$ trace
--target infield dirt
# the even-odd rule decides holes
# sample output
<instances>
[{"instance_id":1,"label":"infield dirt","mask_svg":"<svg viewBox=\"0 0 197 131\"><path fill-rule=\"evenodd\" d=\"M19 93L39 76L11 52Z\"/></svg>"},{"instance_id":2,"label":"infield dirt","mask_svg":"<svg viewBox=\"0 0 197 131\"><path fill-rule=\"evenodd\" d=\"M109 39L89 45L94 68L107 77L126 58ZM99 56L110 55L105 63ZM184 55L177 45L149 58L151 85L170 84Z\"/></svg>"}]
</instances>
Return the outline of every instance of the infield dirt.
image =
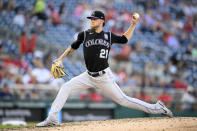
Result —
<instances>
[{"instance_id":1,"label":"infield dirt","mask_svg":"<svg viewBox=\"0 0 197 131\"><path fill-rule=\"evenodd\" d=\"M31 127L12 129L6 129L6 131L197 131L197 117L178 117L170 118L162 117L156 118L141 118L123 119L119 119L100 121L95 121L75 122L71 122L63 123L58 126L52 127L44 127L40 128L36 127Z\"/></svg>"}]
</instances>

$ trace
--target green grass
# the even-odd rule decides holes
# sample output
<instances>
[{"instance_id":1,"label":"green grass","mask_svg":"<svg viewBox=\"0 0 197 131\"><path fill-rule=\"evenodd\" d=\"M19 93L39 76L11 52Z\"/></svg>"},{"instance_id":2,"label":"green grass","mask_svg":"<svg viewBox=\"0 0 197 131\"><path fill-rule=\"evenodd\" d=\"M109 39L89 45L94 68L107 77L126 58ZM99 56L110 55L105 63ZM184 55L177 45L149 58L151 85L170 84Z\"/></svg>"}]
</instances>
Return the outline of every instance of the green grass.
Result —
<instances>
[{"instance_id":1,"label":"green grass","mask_svg":"<svg viewBox=\"0 0 197 131\"><path fill-rule=\"evenodd\" d=\"M34 122L28 122L26 126L19 126L7 125L3 126L5 125L0 124L0 129L4 129L17 128L27 127L31 127L35 126L36 123Z\"/></svg>"}]
</instances>

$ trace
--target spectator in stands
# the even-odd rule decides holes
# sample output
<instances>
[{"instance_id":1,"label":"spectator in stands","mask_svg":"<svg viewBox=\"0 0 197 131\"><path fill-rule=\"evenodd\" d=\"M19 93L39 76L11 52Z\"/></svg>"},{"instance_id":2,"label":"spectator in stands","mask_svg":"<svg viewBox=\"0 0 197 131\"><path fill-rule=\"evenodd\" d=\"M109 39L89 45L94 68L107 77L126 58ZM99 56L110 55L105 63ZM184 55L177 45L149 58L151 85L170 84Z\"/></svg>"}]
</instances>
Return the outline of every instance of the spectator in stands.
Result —
<instances>
[{"instance_id":1,"label":"spectator in stands","mask_svg":"<svg viewBox=\"0 0 197 131\"><path fill-rule=\"evenodd\" d=\"M9 57L9 53L8 55L5 51L5 48L3 44L4 43L0 41L0 60L8 59Z\"/></svg>"},{"instance_id":2,"label":"spectator in stands","mask_svg":"<svg viewBox=\"0 0 197 131\"><path fill-rule=\"evenodd\" d=\"M144 49L142 47L142 42L141 41L137 41L134 46L136 47L134 48L136 53L138 53L136 54L140 53L144 52Z\"/></svg>"},{"instance_id":3,"label":"spectator in stands","mask_svg":"<svg viewBox=\"0 0 197 131\"><path fill-rule=\"evenodd\" d=\"M76 26L77 21L73 22L72 19L70 19L68 20L69 13L68 15L66 9L66 5L64 2L60 5L59 10L58 12L61 19L61 24L70 26L71 27L77 28L76 29L80 27L80 25Z\"/></svg>"},{"instance_id":4,"label":"spectator in stands","mask_svg":"<svg viewBox=\"0 0 197 131\"><path fill-rule=\"evenodd\" d=\"M38 100L39 99L38 92L36 89L34 89L31 91L30 98L33 100Z\"/></svg>"},{"instance_id":5,"label":"spectator in stands","mask_svg":"<svg viewBox=\"0 0 197 131\"><path fill-rule=\"evenodd\" d=\"M128 86L129 78L128 73L123 69L117 72L118 79L118 82L121 88L122 87Z\"/></svg>"},{"instance_id":6,"label":"spectator in stands","mask_svg":"<svg viewBox=\"0 0 197 131\"><path fill-rule=\"evenodd\" d=\"M170 60L169 59L165 69L165 73L172 75L175 75L177 72L177 66L176 68L175 64L172 64L174 63Z\"/></svg>"},{"instance_id":7,"label":"spectator in stands","mask_svg":"<svg viewBox=\"0 0 197 131\"><path fill-rule=\"evenodd\" d=\"M5 74L1 64L0 65L0 82L1 84L1 80L3 79L4 74Z\"/></svg>"},{"instance_id":8,"label":"spectator in stands","mask_svg":"<svg viewBox=\"0 0 197 131\"><path fill-rule=\"evenodd\" d=\"M193 49L192 50L191 54L192 52L192 55L193 58L197 58L197 44L195 44Z\"/></svg>"},{"instance_id":9,"label":"spectator in stands","mask_svg":"<svg viewBox=\"0 0 197 131\"><path fill-rule=\"evenodd\" d=\"M124 23L129 23L131 20L131 16L130 18L131 14L128 12L129 11L125 9L125 10L121 12L119 18L120 16L120 21L122 21Z\"/></svg>"},{"instance_id":10,"label":"spectator in stands","mask_svg":"<svg viewBox=\"0 0 197 131\"><path fill-rule=\"evenodd\" d=\"M15 83L19 84L23 83L21 81L21 77L22 79L20 72L19 74L19 69L20 69L19 65L16 64L20 64L19 62L15 61L9 62L9 61L8 59L6 63L6 60L4 60L3 67L2 67L4 70L3 74L3 78L1 82L1 85L8 84L10 88L11 87L12 88Z\"/></svg>"},{"instance_id":11,"label":"spectator in stands","mask_svg":"<svg viewBox=\"0 0 197 131\"><path fill-rule=\"evenodd\" d=\"M182 8L185 15L188 16L192 16L194 14L194 10L195 6L194 8L192 4L190 1L186 1L185 5L184 3L184 8Z\"/></svg>"},{"instance_id":12,"label":"spectator in stands","mask_svg":"<svg viewBox=\"0 0 197 131\"><path fill-rule=\"evenodd\" d=\"M122 50L120 53L115 55L114 57L115 58L111 60L111 66L114 66L111 68L115 69L116 72L117 70L117 66L119 70L123 70L123 69L130 75L132 72L132 65L130 61L131 48L130 45L123 45L121 50Z\"/></svg>"},{"instance_id":13,"label":"spectator in stands","mask_svg":"<svg viewBox=\"0 0 197 131\"><path fill-rule=\"evenodd\" d=\"M103 100L103 96L97 92L96 91L94 88L89 88L88 92L89 90L89 96L90 100L92 100L96 102L101 102Z\"/></svg>"},{"instance_id":14,"label":"spectator in stands","mask_svg":"<svg viewBox=\"0 0 197 131\"><path fill-rule=\"evenodd\" d=\"M20 92L20 94L18 94L20 99L22 100L26 100L30 98L28 93L27 93L25 89L21 89Z\"/></svg>"},{"instance_id":15,"label":"spectator in stands","mask_svg":"<svg viewBox=\"0 0 197 131\"><path fill-rule=\"evenodd\" d=\"M62 16L66 16L66 11L65 13L66 5L67 4L63 3L60 5L59 11L59 13L58 11L60 18Z\"/></svg>"},{"instance_id":16,"label":"spectator in stands","mask_svg":"<svg viewBox=\"0 0 197 131\"><path fill-rule=\"evenodd\" d=\"M61 19L59 14L58 11L55 10L54 7L50 7L50 18L53 25L57 25L61 23Z\"/></svg>"},{"instance_id":17,"label":"spectator in stands","mask_svg":"<svg viewBox=\"0 0 197 131\"><path fill-rule=\"evenodd\" d=\"M38 17L38 19L45 20L47 19L47 15L45 13L45 7L46 5L45 0L36 0L35 4L34 2L34 6L33 15L34 15Z\"/></svg>"},{"instance_id":18,"label":"spectator in stands","mask_svg":"<svg viewBox=\"0 0 197 131\"><path fill-rule=\"evenodd\" d=\"M49 1L47 5L47 9L46 7L45 12L48 18L50 17L51 12L51 8L54 8L54 5L52 1Z\"/></svg>"},{"instance_id":19,"label":"spectator in stands","mask_svg":"<svg viewBox=\"0 0 197 131\"><path fill-rule=\"evenodd\" d=\"M79 100L88 100L88 96L87 98L89 91L87 90L83 90L85 91L80 92L79 98L81 99Z\"/></svg>"},{"instance_id":20,"label":"spectator in stands","mask_svg":"<svg viewBox=\"0 0 197 131\"><path fill-rule=\"evenodd\" d=\"M182 109L183 110L187 110L191 111L193 107L192 103L193 104L196 103L197 99L195 98L193 94L194 90L195 89L191 86L188 86L187 91L186 89L181 99L181 102L183 102Z\"/></svg>"},{"instance_id":21,"label":"spectator in stands","mask_svg":"<svg viewBox=\"0 0 197 131\"><path fill-rule=\"evenodd\" d=\"M23 76L22 79L22 83L25 84L36 84L37 83L36 78L32 75L32 71L29 67Z\"/></svg>"},{"instance_id":22,"label":"spectator in stands","mask_svg":"<svg viewBox=\"0 0 197 131\"><path fill-rule=\"evenodd\" d=\"M52 59L55 54L51 52L53 51L49 50L44 57L44 65L49 69L51 66L51 62L54 60Z\"/></svg>"},{"instance_id":23,"label":"spectator in stands","mask_svg":"<svg viewBox=\"0 0 197 131\"><path fill-rule=\"evenodd\" d=\"M81 18L84 18L91 14L92 10L93 10L91 6L89 4L85 2L83 5L84 6L84 10L82 14ZM89 21L87 20L81 19L82 25L83 30L85 30L89 28Z\"/></svg>"},{"instance_id":24,"label":"spectator in stands","mask_svg":"<svg viewBox=\"0 0 197 131\"><path fill-rule=\"evenodd\" d=\"M106 15L106 19L107 21L112 20L116 18L118 14L115 8L116 7L111 6L113 7L107 8Z\"/></svg>"},{"instance_id":25,"label":"spectator in stands","mask_svg":"<svg viewBox=\"0 0 197 131\"><path fill-rule=\"evenodd\" d=\"M28 39L26 33L26 31L25 31L21 32L19 47L19 52L20 60L25 54L26 52L27 54L28 44Z\"/></svg>"},{"instance_id":26,"label":"spectator in stands","mask_svg":"<svg viewBox=\"0 0 197 131\"><path fill-rule=\"evenodd\" d=\"M3 87L4 85L8 85L9 87L13 87L13 86L15 83L16 75L15 74L17 73L16 69L17 71L16 67L12 66L9 66L12 68L5 68L4 66L4 70L6 70L3 75L3 78L1 82L1 86Z\"/></svg>"},{"instance_id":27,"label":"spectator in stands","mask_svg":"<svg viewBox=\"0 0 197 131\"><path fill-rule=\"evenodd\" d=\"M35 51L34 56L35 56L35 60L34 58L33 63L35 67L32 71L32 73L31 71L33 78L31 78L36 80L36 83L40 83L45 84L49 83L52 77L49 70L45 68L42 60L43 58L43 53L40 51Z\"/></svg>"},{"instance_id":28,"label":"spectator in stands","mask_svg":"<svg viewBox=\"0 0 197 131\"><path fill-rule=\"evenodd\" d=\"M166 40L167 45L170 47L175 48L179 48L180 44L179 46L179 41L176 37L174 33L175 32L171 32L168 36L168 38Z\"/></svg>"},{"instance_id":29,"label":"spectator in stands","mask_svg":"<svg viewBox=\"0 0 197 131\"><path fill-rule=\"evenodd\" d=\"M150 96L145 93L144 89L141 89L140 92L136 97L141 100L149 102L150 100Z\"/></svg>"},{"instance_id":30,"label":"spectator in stands","mask_svg":"<svg viewBox=\"0 0 197 131\"><path fill-rule=\"evenodd\" d=\"M97 102L101 102L103 100L103 96L97 92L96 91L94 88L90 88L86 91L81 93L80 95L80 99L83 100L91 100Z\"/></svg>"},{"instance_id":31,"label":"spectator in stands","mask_svg":"<svg viewBox=\"0 0 197 131\"><path fill-rule=\"evenodd\" d=\"M193 55L192 54L192 48L193 48L191 44L189 44L186 49L186 50L185 54L189 56Z\"/></svg>"},{"instance_id":32,"label":"spectator in stands","mask_svg":"<svg viewBox=\"0 0 197 131\"><path fill-rule=\"evenodd\" d=\"M183 29L185 32L189 33L193 32L194 29L193 24L193 20L190 18L188 18L187 22L184 24Z\"/></svg>"},{"instance_id":33,"label":"spectator in stands","mask_svg":"<svg viewBox=\"0 0 197 131\"><path fill-rule=\"evenodd\" d=\"M11 11L15 10L17 6L16 5L14 1L15 0L9 0L3 4L4 10L9 13Z\"/></svg>"},{"instance_id":34,"label":"spectator in stands","mask_svg":"<svg viewBox=\"0 0 197 131\"><path fill-rule=\"evenodd\" d=\"M174 83L173 83L175 88L178 89L182 89L186 90L188 85L187 84L185 81L185 78L184 80L183 76L179 77L175 77L174 79Z\"/></svg>"},{"instance_id":35,"label":"spectator in stands","mask_svg":"<svg viewBox=\"0 0 197 131\"><path fill-rule=\"evenodd\" d=\"M1 87L0 90L0 98L3 99L12 99L13 97L12 93L9 91L9 87L10 88L8 84L4 84L2 89Z\"/></svg>"},{"instance_id":36,"label":"spectator in stands","mask_svg":"<svg viewBox=\"0 0 197 131\"><path fill-rule=\"evenodd\" d=\"M138 87L142 86L142 81L143 83L142 76L142 75L138 73L134 73L136 72L132 73L131 77L129 79L128 85L129 83L129 85L134 87Z\"/></svg>"},{"instance_id":37,"label":"spectator in stands","mask_svg":"<svg viewBox=\"0 0 197 131\"><path fill-rule=\"evenodd\" d=\"M154 62L150 61L146 63L148 64L145 65L145 73L147 78L146 79L146 85L149 86L147 85L155 87L156 86L156 82L159 82L159 80L156 74L157 73L156 69L156 65L152 63Z\"/></svg>"},{"instance_id":38,"label":"spectator in stands","mask_svg":"<svg viewBox=\"0 0 197 131\"><path fill-rule=\"evenodd\" d=\"M147 10L147 13L145 15L145 22L146 22L148 26L150 26L154 25L155 21L154 17L153 19L153 14L152 10L148 9L150 10Z\"/></svg>"},{"instance_id":39,"label":"spectator in stands","mask_svg":"<svg viewBox=\"0 0 197 131\"><path fill-rule=\"evenodd\" d=\"M184 46L185 47L189 45L190 43L190 41L189 34L184 32L182 34L181 32L180 38L180 42L181 46Z\"/></svg>"},{"instance_id":40,"label":"spectator in stands","mask_svg":"<svg viewBox=\"0 0 197 131\"><path fill-rule=\"evenodd\" d=\"M120 33L120 31L118 27L118 22L113 20L109 21L112 22L109 24L113 24L111 26L112 32L116 33ZM108 23L109 23L109 22L108 21Z\"/></svg>"},{"instance_id":41,"label":"spectator in stands","mask_svg":"<svg viewBox=\"0 0 197 131\"><path fill-rule=\"evenodd\" d=\"M181 31L184 25L183 21L178 17L173 21L172 20L172 25L177 31Z\"/></svg>"},{"instance_id":42,"label":"spectator in stands","mask_svg":"<svg viewBox=\"0 0 197 131\"><path fill-rule=\"evenodd\" d=\"M33 32L32 30L31 34L31 38L28 40L27 51L28 53L33 54L35 50L36 46L37 35L34 30Z\"/></svg>"},{"instance_id":43,"label":"spectator in stands","mask_svg":"<svg viewBox=\"0 0 197 131\"><path fill-rule=\"evenodd\" d=\"M73 10L73 15L76 19L80 19L84 10L84 8L85 8L83 3L78 3L76 6L74 12Z\"/></svg>"},{"instance_id":44,"label":"spectator in stands","mask_svg":"<svg viewBox=\"0 0 197 131\"><path fill-rule=\"evenodd\" d=\"M25 20L24 11L23 10L19 10L17 14L16 15L13 20L13 24L15 24L21 27L23 27L25 24Z\"/></svg>"},{"instance_id":45,"label":"spectator in stands","mask_svg":"<svg viewBox=\"0 0 197 131\"><path fill-rule=\"evenodd\" d=\"M35 26L37 26L35 28L36 34L41 35L42 34L43 36L46 32L46 30L43 24L43 21L42 20L38 20Z\"/></svg>"},{"instance_id":46,"label":"spectator in stands","mask_svg":"<svg viewBox=\"0 0 197 131\"><path fill-rule=\"evenodd\" d=\"M25 14L25 26L28 26L33 25L34 22L33 21L31 17L31 12L30 11L26 11Z\"/></svg>"},{"instance_id":47,"label":"spectator in stands","mask_svg":"<svg viewBox=\"0 0 197 131\"><path fill-rule=\"evenodd\" d=\"M0 0L0 14L3 10L4 1L2 0Z\"/></svg>"}]
</instances>

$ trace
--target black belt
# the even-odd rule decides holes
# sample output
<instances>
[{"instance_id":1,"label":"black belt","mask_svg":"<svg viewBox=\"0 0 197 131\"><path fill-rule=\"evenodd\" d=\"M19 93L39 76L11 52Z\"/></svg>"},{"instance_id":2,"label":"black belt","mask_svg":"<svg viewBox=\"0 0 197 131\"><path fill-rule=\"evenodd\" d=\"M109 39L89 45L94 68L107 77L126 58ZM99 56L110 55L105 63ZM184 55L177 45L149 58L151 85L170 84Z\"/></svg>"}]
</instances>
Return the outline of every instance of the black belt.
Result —
<instances>
[{"instance_id":1,"label":"black belt","mask_svg":"<svg viewBox=\"0 0 197 131\"><path fill-rule=\"evenodd\" d=\"M103 71L95 72L91 72L87 71L88 74L93 77L97 77L102 75L106 73L104 70Z\"/></svg>"}]
</instances>

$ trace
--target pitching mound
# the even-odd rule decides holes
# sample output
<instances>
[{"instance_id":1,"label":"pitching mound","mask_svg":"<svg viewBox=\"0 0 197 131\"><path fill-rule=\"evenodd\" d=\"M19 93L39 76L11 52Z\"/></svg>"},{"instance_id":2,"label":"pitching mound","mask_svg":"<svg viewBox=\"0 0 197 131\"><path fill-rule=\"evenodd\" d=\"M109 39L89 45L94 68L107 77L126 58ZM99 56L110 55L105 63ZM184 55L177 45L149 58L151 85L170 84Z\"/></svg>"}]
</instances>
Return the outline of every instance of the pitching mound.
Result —
<instances>
[{"instance_id":1,"label":"pitching mound","mask_svg":"<svg viewBox=\"0 0 197 131\"><path fill-rule=\"evenodd\" d=\"M185 117L166 118L161 117L163 118L145 118L125 119L108 120L104 121L95 121L77 122L73 122L63 123L58 126L54 127L44 127L40 128L34 127L23 128L15 129L13 130L28 131L76 131L138 131L142 130L155 131L197 131L197 117L189 117L191 118Z\"/></svg>"}]
</instances>

